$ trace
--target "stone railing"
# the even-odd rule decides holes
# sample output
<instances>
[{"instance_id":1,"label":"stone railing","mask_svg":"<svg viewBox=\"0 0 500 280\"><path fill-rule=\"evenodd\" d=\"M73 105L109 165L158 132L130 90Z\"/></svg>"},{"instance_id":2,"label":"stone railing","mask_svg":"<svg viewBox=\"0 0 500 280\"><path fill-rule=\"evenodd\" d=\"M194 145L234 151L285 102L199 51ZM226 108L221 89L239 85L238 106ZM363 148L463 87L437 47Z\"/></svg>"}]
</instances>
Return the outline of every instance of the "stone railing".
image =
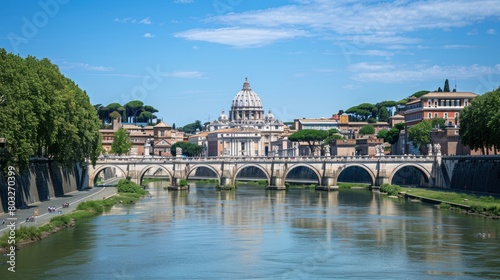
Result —
<instances>
[{"instance_id":1,"label":"stone railing","mask_svg":"<svg viewBox=\"0 0 500 280\"><path fill-rule=\"evenodd\" d=\"M278 156L274 157L256 156L252 157L248 156L222 157L171 157L149 156L103 156L98 159L98 163L102 164L107 163L165 163L174 162L197 163L221 162L230 163L259 162L292 162L372 162L376 161L387 162L399 162L406 161L415 162L415 161L426 162L435 161L435 156L409 155L385 155L383 156L308 156L292 157Z\"/></svg>"}]
</instances>

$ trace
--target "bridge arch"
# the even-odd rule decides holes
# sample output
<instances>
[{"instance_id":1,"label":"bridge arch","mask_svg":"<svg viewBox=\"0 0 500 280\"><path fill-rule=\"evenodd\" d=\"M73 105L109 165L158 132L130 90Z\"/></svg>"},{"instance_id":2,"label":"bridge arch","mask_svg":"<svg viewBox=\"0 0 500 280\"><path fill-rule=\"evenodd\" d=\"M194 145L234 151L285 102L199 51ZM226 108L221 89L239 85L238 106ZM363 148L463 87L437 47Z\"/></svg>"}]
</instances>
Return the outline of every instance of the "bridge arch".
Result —
<instances>
[{"instance_id":1,"label":"bridge arch","mask_svg":"<svg viewBox=\"0 0 500 280\"><path fill-rule=\"evenodd\" d=\"M430 183L431 176L431 172L421 165L416 163L405 163L400 165L399 165L393 170L388 179L388 181L391 185L394 178L394 177L397 173L399 171L405 167L411 167L415 168L420 171L423 176L424 174L424 178L426 183Z\"/></svg>"},{"instance_id":2,"label":"bridge arch","mask_svg":"<svg viewBox=\"0 0 500 280\"><path fill-rule=\"evenodd\" d=\"M99 173L103 171L108 168L115 168L115 169L120 171L123 176L122 176L124 179L127 178L127 172L120 167L116 165L112 164L106 164L97 168L91 175L90 182L92 182L92 186L96 185L95 184L95 181Z\"/></svg>"},{"instance_id":3,"label":"bridge arch","mask_svg":"<svg viewBox=\"0 0 500 280\"><path fill-rule=\"evenodd\" d=\"M376 179L376 174L373 173L373 170L366 166L362 164L356 163L347 163L342 170L336 174L336 180L338 183L338 178L339 178L341 173L345 171L347 169L353 167L358 167L366 171L370 177L371 179L371 185L375 185Z\"/></svg>"},{"instance_id":4,"label":"bridge arch","mask_svg":"<svg viewBox=\"0 0 500 280\"><path fill-rule=\"evenodd\" d=\"M314 167L313 165L304 163L297 163L299 164L294 164L290 166L288 166L283 177L283 182L286 182L286 179L289 173L294 169L298 167L305 167L311 170L316 175L318 180L318 184L321 185L322 179L321 172Z\"/></svg>"},{"instance_id":5,"label":"bridge arch","mask_svg":"<svg viewBox=\"0 0 500 280\"><path fill-rule=\"evenodd\" d=\"M149 170L150 169L156 167L160 168L165 171L166 171L169 177L170 182L174 181L173 180L173 176L172 172L163 166L158 164L152 164L154 165L145 166L147 167L143 168L140 174L138 180L140 186L142 183L143 178L145 175Z\"/></svg>"},{"instance_id":6,"label":"bridge arch","mask_svg":"<svg viewBox=\"0 0 500 280\"><path fill-rule=\"evenodd\" d=\"M204 164L200 163L200 164L189 165L189 167L187 171L186 172L186 180L190 179L189 178L189 175L198 168L200 167L204 167L213 171L216 175L218 182L219 186L221 183L221 176L219 171L211 165L209 164Z\"/></svg>"},{"instance_id":7,"label":"bridge arch","mask_svg":"<svg viewBox=\"0 0 500 280\"><path fill-rule=\"evenodd\" d=\"M262 171L266 177L267 179L268 184L270 184L271 180L270 174L268 172L265 168L257 164L253 164L249 163L250 164L244 164L238 167L234 174L233 178L233 182L236 182L236 179L238 175L244 168L251 167L255 167Z\"/></svg>"}]
</instances>

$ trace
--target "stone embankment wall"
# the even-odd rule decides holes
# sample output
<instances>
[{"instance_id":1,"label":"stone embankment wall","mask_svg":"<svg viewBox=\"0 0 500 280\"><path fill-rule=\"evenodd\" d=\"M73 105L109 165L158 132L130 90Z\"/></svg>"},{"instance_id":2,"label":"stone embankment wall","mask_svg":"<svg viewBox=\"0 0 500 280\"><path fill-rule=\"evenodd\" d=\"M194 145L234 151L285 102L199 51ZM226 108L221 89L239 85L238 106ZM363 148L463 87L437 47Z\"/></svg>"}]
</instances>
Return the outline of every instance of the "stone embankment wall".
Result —
<instances>
[{"instance_id":1,"label":"stone embankment wall","mask_svg":"<svg viewBox=\"0 0 500 280\"><path fill-rule=\"evenodd\" d=\"M24 208L35 202L50 200L52 198L62 196L73 191L82 190L88 186L88 178L87 169L83 169L80 165L75 164L72 168L61 167L58 163L47 160L34 160L30 163L29 167L23 174L16 176L15 184L16 194L15 192L16 208ZM2 211L7 212L8 186L6 180L6 176L2 174L0 180L0 205Z\"/></svg>"},{"instance_id":2,"label":"stone embankment wall","mask_svg":"<svg viewBox=\"0 0 500 280\"><path fill-rule=\"evenodd\" d=\"M450 156L448 157L443 157L442 166L444 176L448 184L447 187L458 190L470 191L496 194L500 194L500 156Z\"/></svg>"}]
</instances>

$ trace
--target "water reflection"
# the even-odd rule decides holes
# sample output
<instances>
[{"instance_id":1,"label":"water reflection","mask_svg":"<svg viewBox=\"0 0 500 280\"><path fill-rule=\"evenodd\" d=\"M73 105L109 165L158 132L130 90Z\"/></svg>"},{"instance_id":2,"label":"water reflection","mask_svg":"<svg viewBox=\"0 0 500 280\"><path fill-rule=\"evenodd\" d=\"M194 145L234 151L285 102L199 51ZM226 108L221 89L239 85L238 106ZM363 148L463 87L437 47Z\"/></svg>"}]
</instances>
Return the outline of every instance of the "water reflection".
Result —
<instances>
[{"instance_id":1,"label":"water reflection","mask_svg":"<svg viewBox=\"0 0 500 280\"><path fill-rule=\"evenodd\" d=\"M149 188L153 198L145 198L134 205L116 206L108 213L28 247L18 252L18 272L12 277L4 278L5 270L0 273L2 279L48 279L67 279L68 275L77 275L81 279L145 278L152 279L200 279L297 278L301 279L358 278L384 279L389 278L453 278L460 276L470 279L499 278L500 274L498 256L498 237L500 226L498 221L441 210L430 205L391 198L364 190L344 190L332 192L322 192L306 189L292 189L288 191L267 191L261 186L243 185L234 191L217 191L213 185L197 184L188 191L166 191L159 185L152 184Z\"/></svg>"}]
</instances>

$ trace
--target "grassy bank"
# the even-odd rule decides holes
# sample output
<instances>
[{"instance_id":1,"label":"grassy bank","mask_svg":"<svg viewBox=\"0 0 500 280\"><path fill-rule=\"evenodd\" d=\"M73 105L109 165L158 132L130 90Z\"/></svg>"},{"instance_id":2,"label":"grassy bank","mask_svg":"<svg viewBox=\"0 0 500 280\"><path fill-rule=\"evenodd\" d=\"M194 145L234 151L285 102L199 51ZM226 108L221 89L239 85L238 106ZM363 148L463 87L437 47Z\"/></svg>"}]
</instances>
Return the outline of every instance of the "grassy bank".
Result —
<instances>
[{"instance_id":1,"label":"grassy bank","mask_svg":"<svg viewBox=\"0 0 500 280\"><path fill-rule=\"evenodd\" d=\"M481 195L483 196L477 196L473 194L459 193L448 191L429 190L425 189L407 188L403 188L402 191L427 198L438 200L442 201L441 208L445 209L454 208L453 204L457 204L469 206L470 208L469 212L480 214L487 216L498 217L500 216L500 199L497 199L491 196Z\"/></svg>"},{"instance_id":2,"label":"grassy bank","mask_svg":"<svg viewBox=\"0 0 500 280\"><path fill-rule=\"evenodd\" d=\"M364 183L350 183L338 182L337 184L339 187L339 189L343 189L360 188L364 188L368 189L370 186L370 184Z\"/></svg>"},{"instance_id":3,"label":"grassy bank","mask_svg":"<svg viewBox=\"0 0 500 280\"><path fill-rule=\"evenodd\" d=\"M404 194L406 193L433 200L437 200L441 202L440 207L442 209L453 209L463 211L465 210L458 205L469 206L468 212L471 213L498 218L500 217L500 199L497 199L491 196L477 196L473 194L459 193L446 190L433 190L418 188L405 188L395 185L384 184L380 186L380 191L393 196Z\"/></svg>"},{"instance_id":4,"label":"grassy bank","mask_svg":"<svg viewBox=\"0 0 500 280\"><path fill-rule=\"evenodd\" d=\"M75 210L70 213L53 217L48 223L40 226L21 226L15 230L15 243L16 249L18 249L25 245L42 239L54 233L66 228L75 226L78 222L101 214L105 211L109 211L112 206L119 203L122 204L127 204L134 203L146 194L147 192L135 183L125 180L120 180L117 186L118 194L103 200L91 200L80 203ZM6 249L14 244L8 244L8 238L11 232L7 232L0 237L0 249Z\"/></svg>"}]
</instances>

